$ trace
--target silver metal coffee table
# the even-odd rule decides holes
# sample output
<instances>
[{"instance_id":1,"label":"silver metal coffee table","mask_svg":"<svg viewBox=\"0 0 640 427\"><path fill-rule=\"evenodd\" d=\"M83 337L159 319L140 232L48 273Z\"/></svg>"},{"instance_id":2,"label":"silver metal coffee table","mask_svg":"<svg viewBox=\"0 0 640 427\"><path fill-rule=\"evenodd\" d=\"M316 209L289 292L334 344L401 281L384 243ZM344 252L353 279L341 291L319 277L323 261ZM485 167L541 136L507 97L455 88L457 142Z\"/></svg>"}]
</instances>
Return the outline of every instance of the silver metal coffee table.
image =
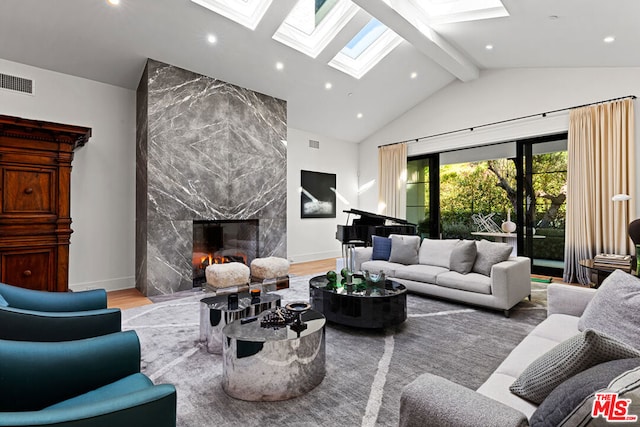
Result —
<instances>
[{"instance_id":1,"label":"silver metal coffee table","mask_svg":"<svg viewBox=\"0 0 640 427\"><path fill-rule=\"evenodd\" d=\"M261 318L268 314L268 311L260 314L255 321L247 323L243 320L234 321L223 328L223 373L222 388L230 396L238 399L250 401L276 401L289 399L307 393L321 383L325 375L325 317L320 313L312 309L300 315L305 329L288 326L274 328L261 326Z\"/></svg>"},{"instance_id":2,"label":"silver metal coffee table","mask_svg":"<svg viewBox=\"0 0 640 427\"><path fill-rule=\"evenodd\" d=\"M254 299L246 292L238 294L238 303L236 307L229 307L228 300L228 295L218 295L201 299L200 310L200 341L205 343L208 352L215 354L222 354L222 331L224 327L235 320L256 315L266 310L280 306L281 295L268 293Z\"/></svg>"}]
</instances>

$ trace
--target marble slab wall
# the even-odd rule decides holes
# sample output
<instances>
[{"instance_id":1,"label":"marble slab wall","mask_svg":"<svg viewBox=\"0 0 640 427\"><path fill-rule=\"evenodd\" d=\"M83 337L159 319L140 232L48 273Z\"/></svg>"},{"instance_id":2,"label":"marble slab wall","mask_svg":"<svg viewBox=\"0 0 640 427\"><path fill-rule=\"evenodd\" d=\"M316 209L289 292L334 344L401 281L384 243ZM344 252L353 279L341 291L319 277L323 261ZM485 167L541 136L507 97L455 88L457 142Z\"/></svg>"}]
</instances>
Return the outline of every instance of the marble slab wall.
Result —
<instances>
[{"instance_id":1,"label":"marble slab wall","mask_svg":"<svg viewBox=\"0 0 640 427\"><path fill-rule=\"evenodd\" d=\"M136 286L145 295L150 296L171 293L192 288L192 232L194 220L230 220L257 219L259 223L259 255L286 257L286 102L212 78L149 59L137 91L137 137L136 166L137 170L136 239Z\"/></svg>"}]
</instances>

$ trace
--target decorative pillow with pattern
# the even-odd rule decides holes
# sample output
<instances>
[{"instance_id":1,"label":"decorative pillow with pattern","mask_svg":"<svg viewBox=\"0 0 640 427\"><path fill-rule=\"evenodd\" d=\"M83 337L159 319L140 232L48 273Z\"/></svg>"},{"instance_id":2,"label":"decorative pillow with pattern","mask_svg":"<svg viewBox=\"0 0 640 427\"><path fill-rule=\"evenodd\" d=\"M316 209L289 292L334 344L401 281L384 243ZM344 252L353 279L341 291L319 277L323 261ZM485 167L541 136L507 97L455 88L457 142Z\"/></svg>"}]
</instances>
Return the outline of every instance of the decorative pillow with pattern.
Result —
<instances>
[{"instance_id":1,"label":"decorative pillow with pattern","mask_svg":"<svg viewBox=\"0 0 640 427\"><path fill-rule=\"evenodd\" d=\"M612 360L640 357L640 352L606 335L602 335L591 329L587 329L582 333L574 336L556 346L530 364L510 387L511 392L525 399L540 405L546 397L561 383L579 373L595 365Z\"/></svg>"},{"instance_id":2,"label":"decorative pillow with pattern","mask_svg":"<svg viewBox=\"0 0 640 427\"><path fill-rule=\"evenodd\" d=\"M575 426L586 427L597 427L614 425L627 426L638 425L640 420L640 368L635 368L624 373L616 378L604 389L598 391L587 398L568 415L557 427L571 427ZM623 409L619 406L615 407L617 413L611 415L618 415L618 417L636 417L636 421L618 422L610 422L606 420L606 405L603 405L603 411L596 417L592 416L594 401L599 398L598 395L615 393L618 404L624 400L628 400L629 405L626 405L626 414L623 416ZM602 398L607 399L604 395Z\"/></svg>"},{"instance_id":3,"label":"decorative pillow with pattern","mask_svg":"<svg viewBox=\"0 0 640 427\"><path fill-rule=\"evenodd\" d=\"M372 253L372 260L381 260L388 261L390 256L391 250L391 239L387 237L376 236L372 236L372 244L373 248Z\"/></svg>"},{"instance_id":4,"label":"decorative pillow with pattern","mask_svg":"<svg viewBox=\"0 0 640 427\"><path fill-rule=\"evenodd\" d=\"M558 427L565 418L570 415L573 410L597 391L605 388L617 377L625 372L640 366L640 358L614 360L596 365L574 376L556 387L535 411L529 421L531 427Z\"/></svg>"}]
</instances>

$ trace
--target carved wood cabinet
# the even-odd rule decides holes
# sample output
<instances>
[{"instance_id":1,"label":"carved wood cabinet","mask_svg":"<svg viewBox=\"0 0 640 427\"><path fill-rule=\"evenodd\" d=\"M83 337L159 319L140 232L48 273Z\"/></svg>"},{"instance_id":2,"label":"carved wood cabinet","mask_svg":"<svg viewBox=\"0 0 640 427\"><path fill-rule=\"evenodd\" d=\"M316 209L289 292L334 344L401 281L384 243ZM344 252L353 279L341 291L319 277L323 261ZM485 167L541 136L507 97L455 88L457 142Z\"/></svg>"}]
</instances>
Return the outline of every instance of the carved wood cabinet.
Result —
<instances>
[{"instance_id":1,"label":"carved wood cabinet","mask_svg":"<svg viewBox=\"0 0 640 427\"><path fill-rule=\"evenodd\" d=\"M32 120L0 115L0 282L31 289L53 291L68 291L69 238L72 232L70 213L70 188L71 166L74 150L84 145L92 134L90 128Z\"/></svg>"}]
</instances>

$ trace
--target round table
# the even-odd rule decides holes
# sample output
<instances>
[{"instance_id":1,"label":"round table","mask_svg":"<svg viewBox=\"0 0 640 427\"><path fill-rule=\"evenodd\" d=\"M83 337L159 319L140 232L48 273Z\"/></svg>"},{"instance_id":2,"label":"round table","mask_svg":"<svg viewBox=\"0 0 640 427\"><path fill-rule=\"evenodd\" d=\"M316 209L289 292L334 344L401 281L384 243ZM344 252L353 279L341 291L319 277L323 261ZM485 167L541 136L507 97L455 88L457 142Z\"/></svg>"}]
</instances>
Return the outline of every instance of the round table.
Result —
<instances>
[{"instance_id":1,"label":"round table","mask_svg":"<svg viewBox=\"0 0 640 427\"><path fill-rule=\"evenodd\" d=\"M238 302L235 306L230 307L228 301L228 294L214 296L203 298L200 305L200 339L205 345L209 353L218 354L222 354L223 345L222 344L223 339L222 332L224 327L234 321L239 319L256 315L266 310L280 306L281 295L268 293L258 297L252 298L248 292L238 293Z\"/></svg>"},{"instance_id":2,"label":"round table","mask_svg":"<svg viewBox=\"0 0 640 427\"><path fill-rule=\"evenodd\" d=\"M270 310L262 313L253 321L247 323L246 319L237 320L224 327L223 366L222 388L229 396L246 401L276 401L289 399L307 393L321 383L325 375L325 317L317 311L309 310L301 315L302 327L291 325L275 328L261 326L261 319L272 311Z\"/></svg>"},{"instance_id":3,"label":"round table","mask_svg":"<svg viewBox=\"0 0 640 427\"><path fill-rule=\"evenodd\" d=\"M379 286L342 285L339 277L336 283L328 281L325 275L312 277L309 282L310 288L310 300L312 308L324 314L328 321L348 326L364 328L384 328L400 324L407 319L406 286L392 280L387 280Z\"/></svg>"}]
</instances>

